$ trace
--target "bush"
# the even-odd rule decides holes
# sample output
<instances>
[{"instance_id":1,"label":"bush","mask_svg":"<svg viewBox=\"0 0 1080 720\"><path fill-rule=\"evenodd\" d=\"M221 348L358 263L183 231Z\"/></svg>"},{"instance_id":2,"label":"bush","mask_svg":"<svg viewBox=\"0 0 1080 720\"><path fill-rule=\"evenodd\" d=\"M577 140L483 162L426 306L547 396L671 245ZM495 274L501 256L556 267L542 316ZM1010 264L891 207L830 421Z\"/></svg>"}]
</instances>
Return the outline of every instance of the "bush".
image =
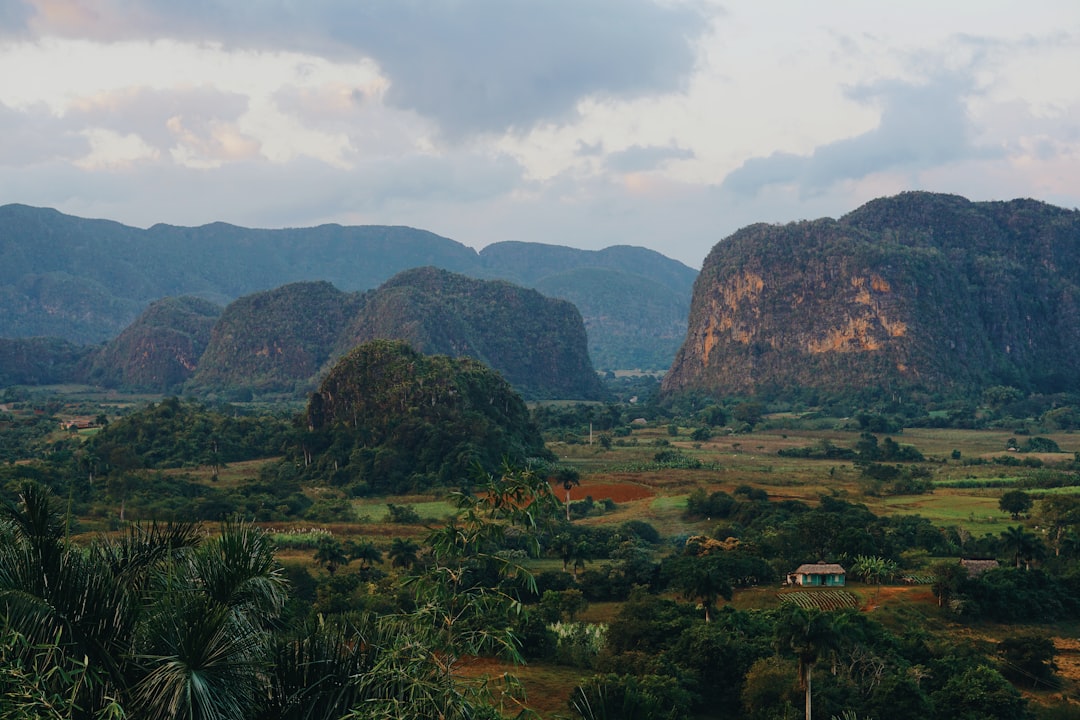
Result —
<instances>
[{"instance_id":1,"label":"bush","mask_svg":"<svg viewBox=\"0 0 1080 720\"><path fill-rule=\"evenodd\" d=\"M391 503L387 503L388 514L387 519L388 522L398 524L417 524L422 521L419 515L411 506L401 506Z\"/></svg>"}]
</instances>

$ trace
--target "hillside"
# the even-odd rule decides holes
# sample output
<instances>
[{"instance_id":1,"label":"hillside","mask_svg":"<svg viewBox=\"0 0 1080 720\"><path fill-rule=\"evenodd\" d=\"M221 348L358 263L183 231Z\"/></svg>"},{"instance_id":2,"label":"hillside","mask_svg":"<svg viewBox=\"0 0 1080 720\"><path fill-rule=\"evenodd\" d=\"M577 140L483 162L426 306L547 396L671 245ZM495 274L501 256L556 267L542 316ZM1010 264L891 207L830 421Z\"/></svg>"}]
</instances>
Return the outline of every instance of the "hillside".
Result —
<instances>
[{"instance_id":1,"label":"hillside","mask_svg":"<svg viewBox=\"0 0 1080 720\"><path fill-rule=\"evenodd\" d=\"M434 268L421 268L401 273L364 297L363 304L338 347L343 351L365 341L381 338L405 340L422 353L472 357L499 371L517 391L530 398L599 399L603 393L587 352L585 328L578 310L569 302L553 299L506 282L477 280Z\"/></svg>"},{"instance_id":2,"label":"hillside","mask_svg":"<svg viewBox=\"0 0 1080 720\"><path fill-rule=\"evenodd\" d=\"M871 202L839 220L826 219L782 225L752 225L715 245L694 287L687 337L662 388L666 395L687 391L768 396L806 389L842 393L867 389L875 393L923 391L933 394L968 395L990 385L1007 385L1030 391L1050 392L1074 387L1080 379L1080 358L1070 351L1080 339L1080 213L1028 200L976 203L954 196L925 193L908 193Z\"/></svg>"},{"instance_id":3,"label":"hillside","mask_svg":"<svg viewBox=\"0 0 1080 720\"><path fill-rule=\"evenodd\" d=\"M635 302L640 308L682 302L687 309L695 271L653 251L619 245L596 252L543 244L498 243L479 253L461 243L421 230L406 227L329 225L275 230L250 229L219 223L196 227L155 226L144 230L109 221L78 218L47 209L8 204L0 209L0 337L54 336L85 344L112 340L156 299L186 295L197 296L224 305L240 297L301 281L326 281L348 293L372 289L401 271L428 265L478 278L501 279L531 287L560 274L584 268L602 268L624 276L649 279ZM667 367L674 349L657 350L653 338L664 329L644 326L635 346L631 335L629 355L610 350L606 321L613 309L594 300L586 319L590 332L590 348L614 367L630 367L641 358L657 357L656 367ZM617 328L613 332L625 346L625 331Z\"/></svg>"},{"instance_id":4,"label":"hillside","mask_svg":"<svg viewBox=\"0 0 1080 720\"><path fill-rule=\"evenodd\" d=\"M222 311L221 307L199 297L164 298L152 304L115 339L93 354L87 376L88 381L102 386L162 392L169 392L179 387L192 375L210 339L211 330Z\"/></svg>"}]
</instances>

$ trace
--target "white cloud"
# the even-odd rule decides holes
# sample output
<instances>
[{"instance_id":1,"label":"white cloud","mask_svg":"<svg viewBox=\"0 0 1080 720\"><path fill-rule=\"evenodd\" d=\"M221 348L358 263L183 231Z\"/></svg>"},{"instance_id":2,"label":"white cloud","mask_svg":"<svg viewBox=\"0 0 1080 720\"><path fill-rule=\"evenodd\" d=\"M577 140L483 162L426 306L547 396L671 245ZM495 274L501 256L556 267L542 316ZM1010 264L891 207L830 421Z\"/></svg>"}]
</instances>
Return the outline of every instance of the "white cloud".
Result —
<instances>
[{"instance_id":1,"label":"white cloud","mask_svg":"<svg viewBox=\"0 0 1080 720\"><path fill-rule=\"evenodd\" d=\"M95 128L81 132L90 143L90 152L73 163L76 167L86 170L114 171L131 169L137 162L155 160L161 155L157 149L149 145L140 137L132 133L122 134L107 129Z\"/></svg>"}]
</instances>

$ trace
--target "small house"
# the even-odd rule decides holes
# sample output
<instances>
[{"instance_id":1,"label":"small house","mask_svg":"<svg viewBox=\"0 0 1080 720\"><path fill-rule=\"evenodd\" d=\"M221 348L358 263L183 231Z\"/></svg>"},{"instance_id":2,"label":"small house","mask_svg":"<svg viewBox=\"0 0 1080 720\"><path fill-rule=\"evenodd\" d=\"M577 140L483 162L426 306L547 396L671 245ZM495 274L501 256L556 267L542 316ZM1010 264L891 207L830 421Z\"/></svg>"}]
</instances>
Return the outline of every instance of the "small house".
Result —
<instances>
[{"instance_id":1,"label":"small house","mask_svg":"<svg viewBox=\"0 0 1080 720\"><path fill-rule=\"evenodd\" d=\"M994 559L970 559L960 558L960 565L966 570L968 577L976 577L984 573L989 570L997 569L999 565L998 561Z\"/></svg>"},{"instance_id":2,"label":"small house","mask_svg":"<svg viewBox=\"0 0 1080 720\"><path fill-rule=\"evenodd\" d=\"M841 565L833 563L802 564L792 573L788 574L788 583L797 585L815 587L841 587L846 585L846 572Z\"/></svg>"}]
</instances>

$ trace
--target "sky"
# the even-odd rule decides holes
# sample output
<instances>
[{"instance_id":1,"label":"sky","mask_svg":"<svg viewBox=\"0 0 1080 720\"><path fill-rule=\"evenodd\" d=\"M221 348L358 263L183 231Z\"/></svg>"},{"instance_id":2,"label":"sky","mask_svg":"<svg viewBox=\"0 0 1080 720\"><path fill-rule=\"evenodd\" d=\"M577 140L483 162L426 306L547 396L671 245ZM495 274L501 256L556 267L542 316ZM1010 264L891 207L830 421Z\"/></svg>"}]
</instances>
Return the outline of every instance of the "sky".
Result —
<instances>
[{"instance_id":1,"label":"sky","mask_svg":"<svg viewBox=\"0 0 1080 720\"><path fill-rule=\"evenodd\" d=\"M1076 0L731 0L115 0L0 0L0 204L17 202L146 227L160 222L191 226L220 221L251 227L303 227L326 223L404 225L422 228L477 248L510 239L596 249L617 245L646 246L698 269L713 246L746 224L841 216L872 199L909 190L945 191L979 201L1031 198L1070 208L1080 206L1080 7Z\"/></svg>"}]
</instances>

